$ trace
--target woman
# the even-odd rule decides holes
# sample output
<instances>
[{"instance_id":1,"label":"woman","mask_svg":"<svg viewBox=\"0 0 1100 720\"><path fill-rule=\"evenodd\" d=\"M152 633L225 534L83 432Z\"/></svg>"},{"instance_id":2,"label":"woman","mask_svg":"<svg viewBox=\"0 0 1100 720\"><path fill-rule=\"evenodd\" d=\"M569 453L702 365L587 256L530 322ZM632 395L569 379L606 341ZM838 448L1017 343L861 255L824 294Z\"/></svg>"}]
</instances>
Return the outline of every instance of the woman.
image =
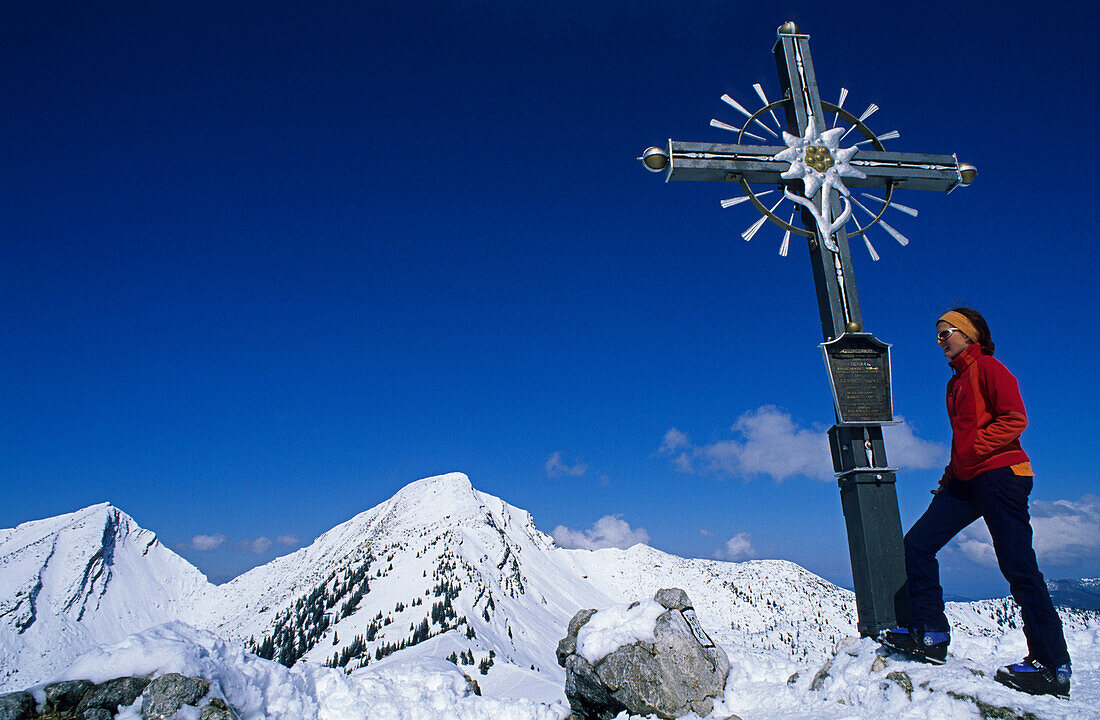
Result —
<instances>
[{"instance_id":1,"label":"woman","mask_svg":"<svg viewBox=\"0 0 1100 720\"><path fill-rule=\"evenodd\" d=\"M981 516L990 531L998 564L1021 611L1029 655L1024 661L998 669L996 680L1026 693L1068 696L1072 669L1060 619L1053 606L1034 554L1028 504L1034 474L1018 439L1028 422L1015 377L993 356L994 347L985 318L970 308L955 308L937 320L937 340L954 372L947 386L947 408L952 430L951 458L929 507L905 536L906 566L914 626L884 632L880 639L883 645L919 660L942 665L946 657L950 630L944 607L936 553L958 533Z\"/></svg>"}]
</instances>

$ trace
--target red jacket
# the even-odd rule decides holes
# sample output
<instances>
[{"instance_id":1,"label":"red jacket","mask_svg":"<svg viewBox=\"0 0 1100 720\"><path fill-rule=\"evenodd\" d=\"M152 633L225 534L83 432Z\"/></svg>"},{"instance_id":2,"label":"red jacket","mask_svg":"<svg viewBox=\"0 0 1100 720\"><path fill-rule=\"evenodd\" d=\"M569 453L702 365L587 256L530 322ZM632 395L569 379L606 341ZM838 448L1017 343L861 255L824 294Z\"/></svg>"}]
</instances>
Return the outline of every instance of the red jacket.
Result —
<instances>
[{"instance_id":1,"label":"red jacket","mask_svg":"<svg viewBox=\"0 0 1100 720\"><path fill-rule=\"evenodd\" d=\"M952 430L951 462L945 474L965 481L989 470L1011 466L1018 475L1032 475L1028 457L1022 449L1019 438L1027 424L1026 414L1016 379L1003 364L991 356L983 354L978 344L973 344L949 362L955 372L947 386L947 408Z\"/></svg>"}]
</instances>

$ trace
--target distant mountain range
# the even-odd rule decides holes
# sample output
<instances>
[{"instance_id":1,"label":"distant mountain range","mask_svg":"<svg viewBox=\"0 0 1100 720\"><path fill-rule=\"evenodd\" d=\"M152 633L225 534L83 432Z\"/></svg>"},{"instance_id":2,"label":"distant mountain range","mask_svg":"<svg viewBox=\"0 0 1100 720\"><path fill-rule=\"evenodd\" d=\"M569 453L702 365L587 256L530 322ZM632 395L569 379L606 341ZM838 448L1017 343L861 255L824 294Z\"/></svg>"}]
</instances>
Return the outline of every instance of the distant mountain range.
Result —
<instances>
[{"instance_id":1,"label":"distant mountain range","mask_svg":"<svg viewBox=\"0 0 1100 720\"><path fill-rule=\"evenodd\" d=\"M290 665L303 660L354 670L396 653L426 654L468 665L506 664L539 675L560 688L565 678L553 655L570 617L578 610L651 596L660 586L686 589L704 626L722 644L783 651L795 660L823 661L842 638L856 634L854 595L787 561L724 562L676 557L639 544L629 549L565 550L536 528L529 513L474 489L466 475L455 473L412 482L388 500L331 529L307 547L256 568L218 587L116 507L103 503L73 513L0 530L0 693L46 680L89 649L174 619L241 643L258 654ZM951 605L949 611L957 630L987 636L1017 625L1018 615L1009 599ZM1056 592L1097 598L1097 581L1075 581Z\"/></svg>"},{"instance_id":2,"label":"distant mountain range","mask_svg":"<svg viewBox=\"0 0 1100 720\"><path fill-rule=\"evenodd\" d=\"M1046 581L1053 601L1056 606L1074 608L1100 610L1100 577L1090 579Z\"/></svg>"}]
</instances>

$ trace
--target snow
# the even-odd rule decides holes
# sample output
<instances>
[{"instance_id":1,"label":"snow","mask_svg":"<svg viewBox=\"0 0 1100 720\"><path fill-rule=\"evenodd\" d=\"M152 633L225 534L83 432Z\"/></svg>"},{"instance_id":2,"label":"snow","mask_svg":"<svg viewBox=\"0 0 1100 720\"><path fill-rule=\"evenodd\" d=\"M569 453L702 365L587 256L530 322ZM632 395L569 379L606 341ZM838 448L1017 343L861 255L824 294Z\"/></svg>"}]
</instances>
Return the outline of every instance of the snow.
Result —
<instances>
[{"instance_id":1,"label":"snow","mask_svg":"<svg viewBox=\"0 0 1100 720\"><path fill-rule=\"evenodd\" d=\"M391 658L375 667L350 673L303 661L290 668L257 657L207 631L172 622L131 636L119 643L92 650L54 680L84 678L99 682L110 677L173 672L210 679L212 697L220 697L240 711L242 720L432 720L443 717L459 720L563 720L569 713L564 702L539 702L523 697L524 683L518 674L510 697L472 695L463 672L450 662L436 658L411 656ZM1100 654L1094 650L1100 629L1094 627L1070 633L1070 645L1077 650L1072 701L1025 696L996 684L989 677L994 668L988 654L998 639L971 640L939 667L879 655L878 645L869 639L845 638L829 661L820 667L795 664L781 652L725 646L732 663L725 694L708 718L722 718L732 714L756 720L842 720L890 717L894 720L982 718L982 708L1010 707L1019 715L1029 712L1045 720L1095 720L1100 699ZM655 609L640 604L634 608L615 606L598 612L590 622L600 618L594 637L627 636L647 624ZM140 702L119 712L115 720L139 720ZM618 720L637 718L623 713Z\"/></svg>"},{"instance_id":2,"label":"snow","mask_svg":"<svg viewBox=\"0 0 1100 720\"><path fill-rule=\"evenodd\" d=\"M896 720L914 720L928 718L985 718L980 706L1013 708L1016 717L1028 712L1045 720L1084 720L1097 718L1096 674L1090 669L1087 677L1075 678L1071 701L1027 696L991 681L996 662L988 656L977 660L952 654L944 666L934 666L890 657L880 658L877 643L869 639L846 639L822 677L817 679L818 668L802 671L792 682L780 683L777 674L783 669L764 655L737 654L723 701L715 710L715 716L732 713L760 720L799 718L829 720L890 717ZM1081 637L1070 641L1076 647Z\"/></svg>"},{"instance_id":3,"label":"snow","mask_svg":"<svg viewBox=\"0 0 1100 720\"><path fill-rule=\"evenodd\" d=\"M389 662L378 668L350 673L305 662L289 668L245 652L239 645L224 641L212 633L174 621L131 636L121 642L91 651L53 680L84 679L100 682L113 677L176 672L190 677L201 676L212 682L210 696L222 698L239 711L242 720L436 720L443 717L459 720L562 720L569 712L562 703L544 704L520 698L503 700L478 696L470 691L465 675L453 664L442 659L420 658ZM140 702L119 712L115 720L139 720Z\"/></svg>"},{"instance_id":4,"label":"snow","mask_svg":"<svg viewBox=\"0 0 1100 720\"><path fill-rule=\"evenodd\" d=\"M619 648L638 641L655 642L655 626L657 618L667 610L654 600L629 604L620 604L598 611L579 630L577 636L577 652L590 663L594 664Z\"/></svg>"},{"instance_id":5,"label":"snow","mask_svg":"<svg viewBox=\"0 0 1100 720\"><path fill-rule=\"evenodd\" d=\"M113 643L140 629L178 618L209 585L202 573L160 543L155 534L138 526L129 516L106 502L65 515L26 523L0 532L0 690L29 685L69 664L78 655L102 643Z\"/></svg>"},{"instance_id":6,"label":"snow","mask_svg":"<svg viewBox=\"0 0 1100 720\"><path fill-rule=\"evenodd\" d=\"M1009 599L947 604L954 635L946 666L934 667L877 656L875 643L856 638L854 595L789 562L769 559L737 563L675 557L643 545L594 551L558 549L525 511L474 489L465 475L453 474L414 482L387 501L328 531L309 546L221 586L215 586L118 509L106 504L0 531L0 694L64 677L102 680L125 675L173 672L210 679L213 693L241 710L243 718L346 720L350 718L502 718L506 720L560 720L568 714L562 670L553 653L572 616L583 607L599 610L581 630L582 655L600 657L632 639L651 639L655 618L664 610L650 599L663 586L686 590L704 630L727 652L733 668L712 719L732 714L756 720L846 720L850 718L979 718L979 702L1050 720L1100 718L1100 612L1062 610L1074 671L1071 701L1025 696L992 682L994 669L1026 655L1018 611ZM290 669L247 651L315 592L335 599L323 611L332 622ZM440 582L456 589L448 597L462 622L444 626L430 618ZM346 668L326 667L380 616L377 635ZM412 627L429 619L430 637L377 660L376 650L409 639ZM345 613L349 574L361 568L371 588ZM138 720L140 706L122 710L115 720ZM319 627L306 621L284 626L296 634ZM477 682L484 696L469 693L466 674ZM452 654L474 659L457 666L444 659ZM904 687L897 672L910 678L911 696Z\"/></svg>"}]
</instances>

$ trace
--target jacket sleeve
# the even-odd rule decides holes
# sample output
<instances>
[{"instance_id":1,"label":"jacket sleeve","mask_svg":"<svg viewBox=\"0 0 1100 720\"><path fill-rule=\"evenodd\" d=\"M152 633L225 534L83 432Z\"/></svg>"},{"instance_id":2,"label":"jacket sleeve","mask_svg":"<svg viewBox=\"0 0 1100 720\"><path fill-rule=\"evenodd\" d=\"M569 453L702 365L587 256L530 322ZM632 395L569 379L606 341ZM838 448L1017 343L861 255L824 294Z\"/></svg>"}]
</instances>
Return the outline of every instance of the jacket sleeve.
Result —
<instances>
[{"instance_id":1,"label":"jacket sleeve","mask_svg":"<svg viewBox=\"0 0 1100 720\"><path fill-rule=\"evenodd\" d=\"M1020 437L1028 423L1017 380L999 361L984 363L981 369L980 383L992 420L977 430L973 445L976 452L983 456L992 454Z\"/></svg>"},{"instance_id":2,"label":"jacket sleeve","mask_svg":"<svg viewBox=\"0 0 1100 720\"><path fill-rule=\"evenodd\" d=\"M936 493L941 490L955 477L950 465L946 466L936 489L931 492Z\"/></svg>"}]
</instances>

